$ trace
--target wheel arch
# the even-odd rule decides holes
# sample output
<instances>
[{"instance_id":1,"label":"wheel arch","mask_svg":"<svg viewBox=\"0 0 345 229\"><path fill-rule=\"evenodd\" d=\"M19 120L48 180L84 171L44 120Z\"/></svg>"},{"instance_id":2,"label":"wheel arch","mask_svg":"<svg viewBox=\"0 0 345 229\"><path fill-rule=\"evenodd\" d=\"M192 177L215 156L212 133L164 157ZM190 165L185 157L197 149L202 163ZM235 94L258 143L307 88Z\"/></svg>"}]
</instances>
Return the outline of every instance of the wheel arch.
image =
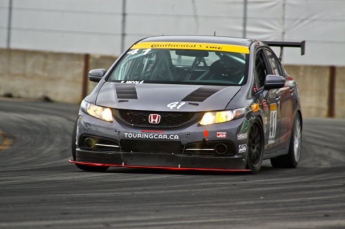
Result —
<instances>
[{"instance_id":1,"label":"wheel arch","mask_svg":"<svg viewBox=\"0 0 345 229\"><path fill-rule=\"evenodd\" d=\"M250 169L252 174L253 173L257 173L261 168L263 159L264 159L265 149L264 151L265 145L265 137L264 130L263 121L262 117L258 114L259 115L252 116L250 120L250 126L248 134L247 145L248 149L246 157L246 168ZM261 136L260 151L260 158L258 162L257 163L259 164L252 164L251 160L253 160L253 158L251 155L257 155L257 153L255 153L257 150L255 145L257 145L254 138L251 137L251 132L254 125L258 126L259 131ZM257 157L254 157L254 162L255 161L257 160ZM254 144L254 148L252 148L253 143Z\"/></svg>"},{"instance_id":2,"label":"wheel arch","mask_svg":"<svg viewBox=\"0 0 345 229\"><path fill-rule=\"evenodd\" d=\"M264 137L264 124L263 120L262 115L258 114L258 115L251 116L254 118L252 122L251 120L251 123L255 121L259 121L261 129L261 130Z\"/></svg>"}]
</instances>

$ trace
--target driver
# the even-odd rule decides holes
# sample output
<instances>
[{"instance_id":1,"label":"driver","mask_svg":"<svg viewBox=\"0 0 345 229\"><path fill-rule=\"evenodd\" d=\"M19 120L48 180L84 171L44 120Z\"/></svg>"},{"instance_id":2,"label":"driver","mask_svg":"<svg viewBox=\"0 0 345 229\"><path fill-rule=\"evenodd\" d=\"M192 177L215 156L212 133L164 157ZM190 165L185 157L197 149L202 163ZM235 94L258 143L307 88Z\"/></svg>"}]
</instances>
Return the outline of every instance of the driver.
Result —
<instances>
[{"instance_id":1,"label":"driver","mask_svg":"<svg viewBox=\"0 0 345 229\"><path fill-rule=\"evenodd\" d=\"M244 64L236 57L232 57L224 55L220 57L220 59L211 64L210 69L211 74L210 79L219 80L225 80L230 81L234 83L240 83L244 75Z\"/></svg>"}]
</instances>

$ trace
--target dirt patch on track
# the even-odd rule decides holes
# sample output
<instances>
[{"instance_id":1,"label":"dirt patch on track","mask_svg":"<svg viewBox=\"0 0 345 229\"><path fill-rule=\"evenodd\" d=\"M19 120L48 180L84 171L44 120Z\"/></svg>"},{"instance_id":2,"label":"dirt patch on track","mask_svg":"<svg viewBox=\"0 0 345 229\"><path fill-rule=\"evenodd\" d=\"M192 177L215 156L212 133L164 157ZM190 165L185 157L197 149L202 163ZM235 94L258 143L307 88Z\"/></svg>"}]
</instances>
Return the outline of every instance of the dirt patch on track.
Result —
<instances>
[{"instance_id":1,"label":"dirt patch on track","mask_svg":"<svg viewBox=\"0 0 345 229\"><path fill-rule=\"evenodd\" d=\"M0 150L3 150L8 148L15 142L14 138L11 137L0 131Z\"/></svg>"}]
</instances>

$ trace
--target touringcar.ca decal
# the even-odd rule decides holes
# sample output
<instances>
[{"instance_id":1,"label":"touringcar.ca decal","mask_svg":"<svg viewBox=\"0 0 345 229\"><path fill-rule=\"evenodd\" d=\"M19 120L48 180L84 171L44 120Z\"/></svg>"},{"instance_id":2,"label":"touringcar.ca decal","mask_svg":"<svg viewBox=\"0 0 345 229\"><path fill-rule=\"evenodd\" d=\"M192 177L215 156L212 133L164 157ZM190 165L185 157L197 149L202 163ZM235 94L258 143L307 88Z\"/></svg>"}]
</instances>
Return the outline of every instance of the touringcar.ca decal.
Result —
<instances>
[{"instance_id":1,"label":"touringcar.ca decal","mask_svg":"<svg viewBox=\"0 0 345 229\"><path fill-rule=\"evenodd\" d=\"M124 133L125 138L134 139L149 139L164 140L162 139L169 140L178 140L180 136L172 134L168 134L150 133Z\"/></svg>"},{"instance_id":2,"label":"touringcar.ca decal","mask_svg":"<svg viewBox=\"0 0 345 229\"><path fill-rule=\"evenodd\" d=\"M277 125L277 105L275 102L274 104L270 104L270 122L269 133L269 137L268 144L271 144L275 142L276 133Z\"/></svg>"}]
</instances>

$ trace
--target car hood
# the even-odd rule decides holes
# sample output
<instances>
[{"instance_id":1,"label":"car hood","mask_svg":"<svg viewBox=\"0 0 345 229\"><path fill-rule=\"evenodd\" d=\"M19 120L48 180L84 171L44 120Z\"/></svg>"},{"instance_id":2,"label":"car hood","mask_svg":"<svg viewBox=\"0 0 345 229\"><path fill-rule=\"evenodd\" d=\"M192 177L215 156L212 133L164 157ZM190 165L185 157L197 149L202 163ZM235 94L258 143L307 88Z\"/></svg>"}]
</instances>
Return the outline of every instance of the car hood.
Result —
<instances>
[{"instance_id":1,"label":"car hood","mask_svg":"<svg viewBox=\"0 0 345 229\"><path fill-rule=\"evenodd\" d=\"M106 82L99 91L96 102L97 105L119 109L143 110L156 111L175 111L190 112L214 110L224 110L228 104L241 88L240 86L214 86L192 85L160 84L123 84Z\"/></svg>"}]
</instances>

